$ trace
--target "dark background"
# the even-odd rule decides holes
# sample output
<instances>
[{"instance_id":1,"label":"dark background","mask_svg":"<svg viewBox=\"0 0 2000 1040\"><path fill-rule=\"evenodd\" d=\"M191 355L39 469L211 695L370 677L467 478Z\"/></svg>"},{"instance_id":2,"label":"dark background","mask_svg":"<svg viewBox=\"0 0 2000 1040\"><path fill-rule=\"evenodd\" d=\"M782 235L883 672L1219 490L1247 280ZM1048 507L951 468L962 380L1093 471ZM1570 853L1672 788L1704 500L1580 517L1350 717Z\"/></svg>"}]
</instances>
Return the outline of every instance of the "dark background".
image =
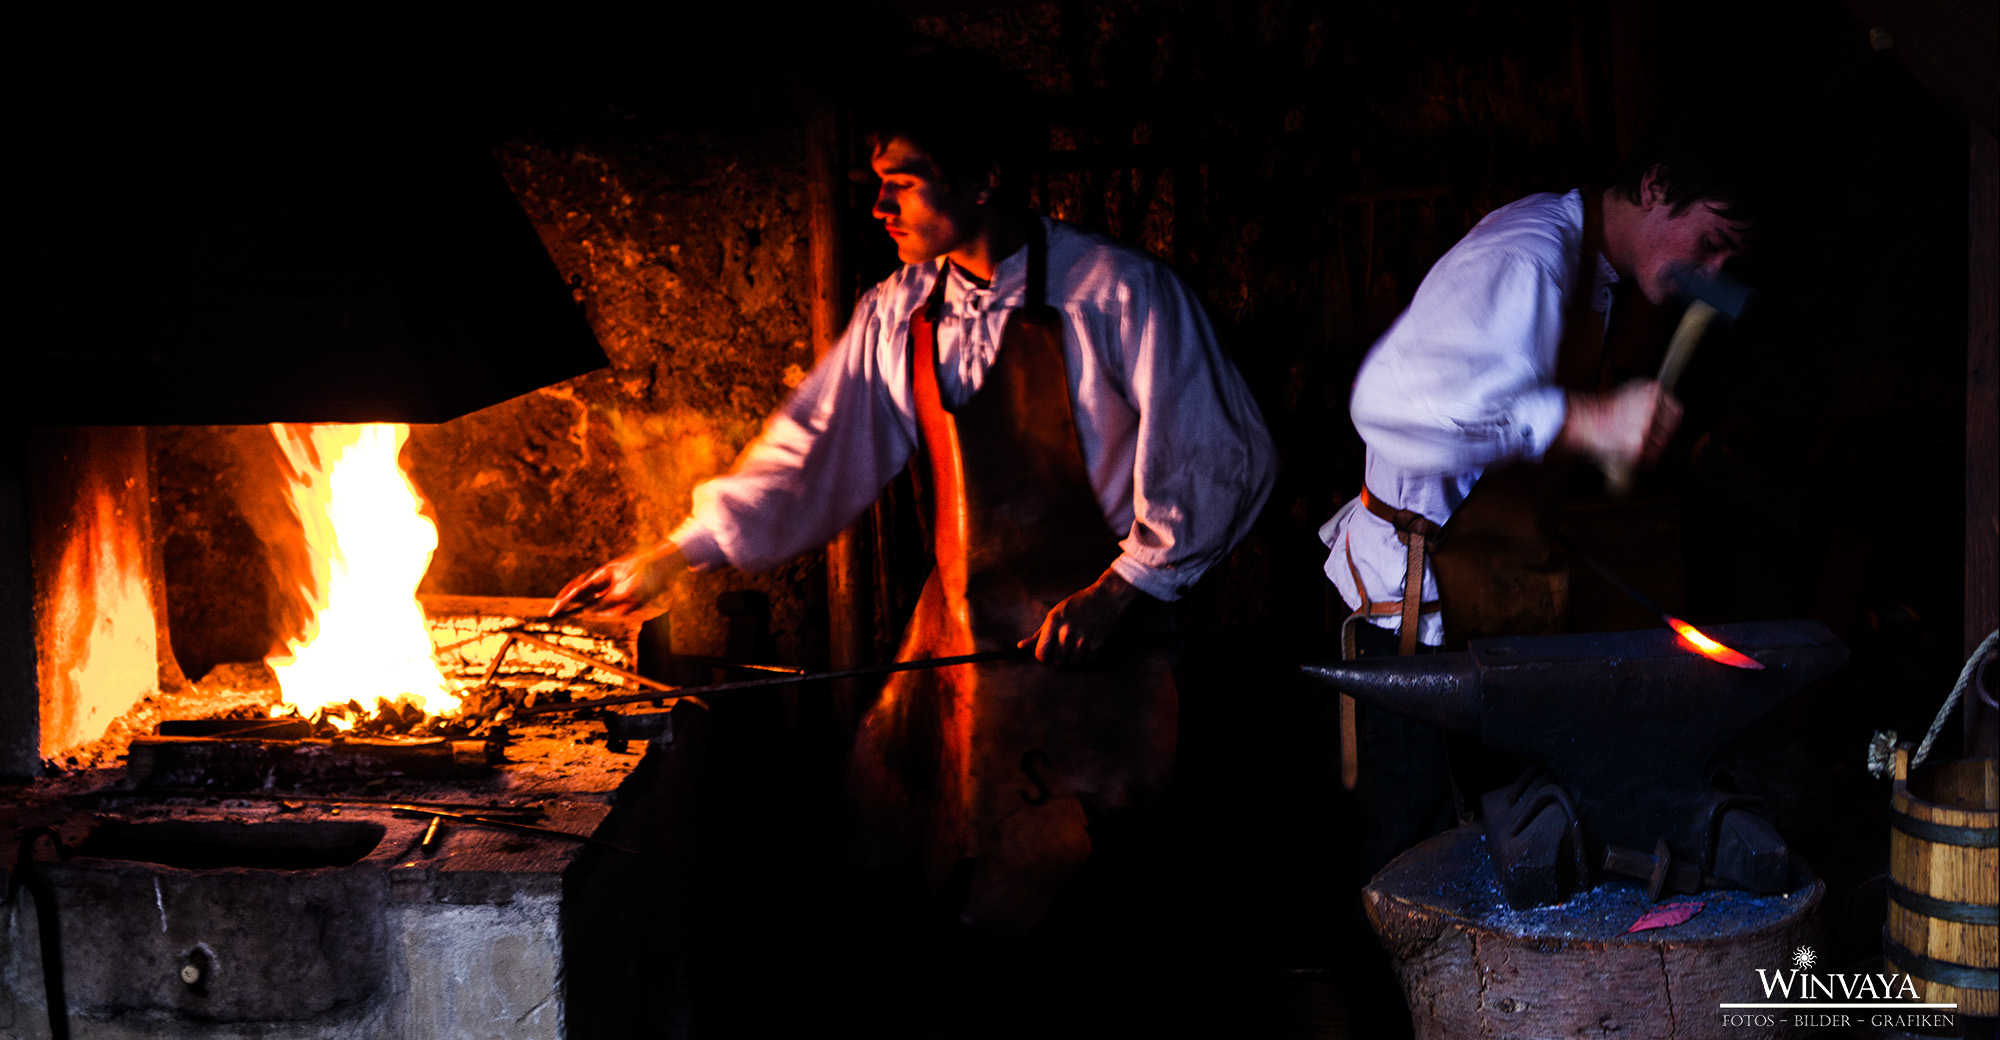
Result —
<instances>
[{"instance_id":1,"label":"dark background","mask_svg":"<svg viewBox=\"0 0 2000 1040\"><path fill-rule=\"evenodd\" d=\"M1128 2L829 6L803 18L758 7L630 14L578 9L434 19L346 16L278 23L50 24L12 35L9 113L17 169L83 150L138 186L166 159L129 143L209 133L250 141L327 127L329 147L364 151L418 134L460 140L491 152L596 331L611 367L414 433L406 458L441 525L427 592L548 596L575 572L671 531L694 483L726 466L812 360L807 317L806 125L913 50L945 45L987 51L1021 74L1055 118L1033 194L1042 209L1165 258L1202 299L1263 409L1283 460L1281 479L1253 537L1190 598L1181 770L1167 833L1144 836L1135 886L1114 873L1111 916L1021 950L972 947L919 919L879 930L848 915L835 834L839 735L813 699L746 699L717 712L708 961L693 987L693 1019L731 1036L868 1021L892 1035L949 1035L996 1016L1040 1029L1074 998L1170 1030L1258 1035L1355 1013L1358 1036L1385 995L1355 903L1352 807L1338 789L1327 698L1292 684L1292 664L1325 653L1338 614L1314 531L1360 484L1361 446L1344 413L1353 370L1437 257L1486 212L1521 195L1600 183L1636 135L1672 117L1754 116L1787 155L1790 222L1737 267L1763 293L1757 313L1699 355L1682 385L1689 421L1673 457L1625 515L1579 515L1572 530L1628 576L1697 622L1812 616L1852 642L1853 665L1744 741L1734 760L1828 882L1842 958L1867 956L1886 795L1859 768L1871 729L1923 730L1961 660L1968 122L1896 52L1872 47L1866 9L1813 3L1335 3ZM273 475L252 429L173 426L152 435L174 648L187 672L262 655L297 618L275 588L255 506ZM691 577L671 598L674 648L698 654L730 650L717 594L748 589L768 602L770 655L807 664L825 652L818 555L766 574ZM894 262L866 215L873 184L853 181L845 253L858 290ZM1645 623L1580 577L1578 603L1603 628ZM986 101L974 82L907 85L955 95L976 122ZM75 279L145 280L111 251ZM464 244L412 219L411 239L446 254ZM877 648L892 638L895 598L884 592Z\"/></svg>"}]
</instances>

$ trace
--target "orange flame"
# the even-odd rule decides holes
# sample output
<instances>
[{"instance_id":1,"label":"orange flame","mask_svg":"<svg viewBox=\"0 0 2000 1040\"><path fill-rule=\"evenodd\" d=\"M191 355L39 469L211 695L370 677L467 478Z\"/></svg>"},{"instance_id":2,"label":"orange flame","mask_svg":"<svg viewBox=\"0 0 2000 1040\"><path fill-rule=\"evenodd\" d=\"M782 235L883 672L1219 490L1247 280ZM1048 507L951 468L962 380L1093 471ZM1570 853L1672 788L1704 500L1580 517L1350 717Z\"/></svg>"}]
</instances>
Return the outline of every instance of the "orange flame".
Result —
<instances>
[{"instance_id":1,"label":"orange flame","mask_svg":"<svg viewBox=\"0 0 2000 1040\"><path fill-rule=\"evenodd\" d=\"M397 456L409 433L406 424L373 423L353 425L271 426L294 471L290 492L312 558L313 582L303 590L316 611L302 639L288 640L289 652L266 659L278 678L284 700L307 716L326 706L354 700L365 705L406 694L431 713L444 715L460 705L432 658L432 643L415 593L437 544L436 526L422 514L422 499L401 469Z\"/></svg>"},{"instance_id":2,"label":"orange flame","mask_svg":"<svg viewBox=\"0 0 2000 1040\"><path fill-rule=\"evenodd\" d=\"M1735 667L1762 671L1763 665L1754 659L1712 639L1694 626L1676 617L1665 616L1664 620L1681 638L1682 645L1712 660Z\"/></svg>"}]
</instances>

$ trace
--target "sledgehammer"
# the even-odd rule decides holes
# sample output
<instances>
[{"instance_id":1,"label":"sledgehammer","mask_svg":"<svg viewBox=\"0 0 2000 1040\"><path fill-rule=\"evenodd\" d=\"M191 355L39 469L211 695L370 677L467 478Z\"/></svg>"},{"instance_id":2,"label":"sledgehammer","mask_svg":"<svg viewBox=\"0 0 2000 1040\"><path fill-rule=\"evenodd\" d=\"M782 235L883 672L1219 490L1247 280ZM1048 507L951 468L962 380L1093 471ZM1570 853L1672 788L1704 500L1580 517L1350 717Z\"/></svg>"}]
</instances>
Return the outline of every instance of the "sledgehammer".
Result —
<instances>
[{"instance_id":1,"label":"sledgehammer","mask_svg":"<svg viewBox=\"0 0 2000 1040\"><path fill-rule=\"evenodd\" d=\"M1706 274L1698 268L1681 266L1670 271L1669 276L1679 293L1690 301L1668 345L1657 380L1663 390L1672 390L1709 327L1719 317L1726 325L1738 319L1755 294L1748 285L1725 273ZM1634 474L1630 465L1607 462L1602 465L1609 494L1618 499L1629 497Z\"/></svg>"}]
</instances>

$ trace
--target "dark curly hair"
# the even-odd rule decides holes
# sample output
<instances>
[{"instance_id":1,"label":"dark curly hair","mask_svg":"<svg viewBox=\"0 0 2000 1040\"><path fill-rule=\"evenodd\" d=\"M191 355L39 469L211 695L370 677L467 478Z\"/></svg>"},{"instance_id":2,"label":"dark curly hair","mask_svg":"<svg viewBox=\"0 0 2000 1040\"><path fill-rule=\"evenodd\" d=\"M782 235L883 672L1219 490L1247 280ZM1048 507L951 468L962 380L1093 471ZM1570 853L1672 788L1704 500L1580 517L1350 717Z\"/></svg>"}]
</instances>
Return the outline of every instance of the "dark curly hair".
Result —
<instances>
[{"instance_id":1,"label":"dark curly hair","mask_svg":"<svg viewBox=\"0 0 2000 1040\"><path fill-rule=\"evenodd\" d=\"M926 154L954 191L980 182L990 170L1000 175L996 201L1011 205L1025 204L1029 168L1046 145L1047 125L1039 102L1019 76L984 51L933 51L899 62L887 63L859 93L855 113L855 128L872 151L900 137Z\"/></svg>"},{"instance_id":2,"label":"dark curly hair","mask_svg":"<svg viewBox=\"0 0 2000 1040\"><path fill-rule=\"evenodd\" d=\"M1648 173L1655 173L1666 203L1676 215L1697 202L1707 203L1723 218L1767 229L1782 217L1782 198L1778 190L1782 166L1772 135L1751 124L1678 122L1646 138L1632 150L1609 187L1630 201L1638 202L1641 184Z\"/></svg>"}]
</instances>

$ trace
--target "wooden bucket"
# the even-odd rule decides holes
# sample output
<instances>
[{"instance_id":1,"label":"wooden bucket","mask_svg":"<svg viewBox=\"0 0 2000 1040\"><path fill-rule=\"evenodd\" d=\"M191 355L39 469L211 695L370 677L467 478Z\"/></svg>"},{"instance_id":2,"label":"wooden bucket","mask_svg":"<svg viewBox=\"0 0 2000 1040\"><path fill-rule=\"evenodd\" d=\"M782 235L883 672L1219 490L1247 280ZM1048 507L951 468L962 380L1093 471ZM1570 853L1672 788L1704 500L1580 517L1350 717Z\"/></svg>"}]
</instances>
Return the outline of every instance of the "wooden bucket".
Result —
<instances>
[{"instance_id":1,"label":"wooden bucket","mask_svg":"<svg viewBox=\"0 0 2000 1040\"><path fill-rule=\"evenodd\" d=\"M1884 935L1884 956L1891 970L1912 975L1926 1003L1956 1003L1959 1014L1992 1017L2000 1010L2000 888L1995 869L2000 866L2000 790L1996 790L1996 759L1984 758L1939 763L1921 770L1913 782L1909 775L1907 748L1898 748L1891 811L1891 863L1888 914Z\"/></svg>"}]
</instances>

